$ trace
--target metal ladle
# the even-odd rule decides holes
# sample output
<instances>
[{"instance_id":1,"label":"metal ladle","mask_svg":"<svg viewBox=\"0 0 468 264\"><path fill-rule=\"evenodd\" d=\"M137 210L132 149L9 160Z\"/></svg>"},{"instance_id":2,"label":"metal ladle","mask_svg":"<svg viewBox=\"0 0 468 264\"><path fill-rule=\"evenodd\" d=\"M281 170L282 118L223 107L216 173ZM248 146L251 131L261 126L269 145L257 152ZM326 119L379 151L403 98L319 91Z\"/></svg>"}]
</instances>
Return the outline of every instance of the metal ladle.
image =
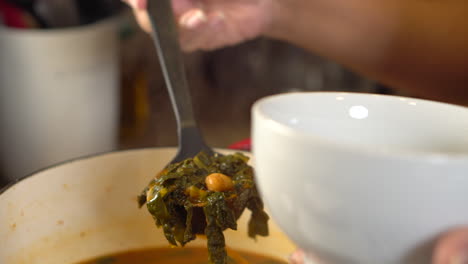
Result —
<instances>
[{"instance_id":1,"label":"metal ladle","mask_svg":"<svg viewBox=\"0 0 468 264\"><path fill-rule=\"evenodd\" d=\"M202 151L210 155L215 153L205 142L196 122L193 112L192 103L187 81L183 58L180 47L177 26L173 13L171 4L171 0L150 0L148 3L148 15L153 28L151 35L156 48L166 85L170 96L172 106L176 117L178 137L178 151L176 155L170 163L176 163L195 156Z\"/></svg>"}]
</instances>

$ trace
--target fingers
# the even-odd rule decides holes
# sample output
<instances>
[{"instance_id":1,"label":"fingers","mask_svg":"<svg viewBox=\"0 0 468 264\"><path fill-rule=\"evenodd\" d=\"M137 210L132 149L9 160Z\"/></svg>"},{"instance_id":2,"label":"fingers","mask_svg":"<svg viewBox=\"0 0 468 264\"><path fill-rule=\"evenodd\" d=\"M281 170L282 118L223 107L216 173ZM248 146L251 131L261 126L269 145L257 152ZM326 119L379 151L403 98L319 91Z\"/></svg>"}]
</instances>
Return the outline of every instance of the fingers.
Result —
<instances>
[{"instance_id":1,"label":"fingers","mask_svg":"<svg viewBox=\"0 0 468 264\"><path fill-rule=\"evenodd\" d=\"M180 40L182 49L186 51L193 51L202 48L206 48L211 45L206 45L206 40L213 36L213 31L210 35L209 33L208 27L215 31L221 17L218 14L214 13L208 16L200 7L202 6L195 0L177 0L172 2L172 4L175 16L178 21L181 34ZM152 27L146 10L147 4L146 0L123 0L132 7L135 16L138 23L145 32L152 32Z\"/></svg>"},{"instance_id":2,"label":"fingers","mask_svg":"<svg viewBox=\"0 0 468 264\"><path fill-rule=\"evenodd\" d=\"M188 11L192 9L199 8L201 8L201 5L199 1L197 0L173 0L172 3L172 7L174 11L175 16L178 18L180 17Z\"/></svg>"},{"instance_id":3,"label":"fingers","mask_svg":"<svg viewBox=\"0 0 468 264\"><path fill-rule=\"evenodd\" d=\"M147 5L147 0L122 0L132 7L135 16L137 21L141 28L147 32L152 32L152 27L146 11ZM179 17L186 12L194 7L196 3L195 0L177 0L172 2L174 13L176 17Z\"/></svg>"},{"instance_id":4,"label":"fingers","mask_svg":"<svg viewBox=\"0 0 468 264\"><path fill-rule=\"evenodd\" d=\"M221 12L215 10L208 13L204 10L200 0L172 0L173 10L179 26L181 48L185 51L194 51L200 49L207 50L211 50L234 43L229 43L229 40L233 41L242 37L232 37L237 35L237 31L230 27L225 15ZM147 32L152 32L152 27L146 10L147 4L147 0L123 0L132 7L137 21L141 28ZM225 37L228 35L232 36L229 38Z\"/></svg>"},{"instance_id":5,"label":"fingers","mask_svg":"<svg viewBox=\"0 0 468 264\"><path fill-rule=\"evenodd\" d=\"M137 21L141 28L147 32L150 32L152 29L151 23L150 23L147 12L146 11L147 4L147 0L123 0L123 2L127 3L132 9Z\"/></svg>"},{"instance_id":6,"label":"fingers","mask_svg":"<svg viewBox=\"0 0 468 264\"><path fill-rule=\"evenodd\" d=\"M133 9L133 12L135 16L138 23L143 30L147 32L151 32L152 31L152 27L149 19L148 14L145 9Z\"/></svg>"},{"instance_id":7,"label":"fingers","mask_svg":"<svg viewBox=\"0 0 468 264\"><path fill-rule=\"evenodd\" d=\"M302 250L298 250L291 254L289 258L289 263L292 264L303 264L304 262L305 255L303 251Z\"/></svg>"},{"instance_id":8,"label":"fingers","mask_svg":"<svg viewBox=\"0 0 468 264\"><path fill-rule=\"evenodd\" d=\"M122 0L125 2L130 5L133 9L137 9L142 10L146 9L147 1L148 0Z\"/></svg>"},{"instance_id":9,"label":"fingers","mask_svg":"<svg viewBox=\"0 0 468 264\"><path fill-rule=\"evenodd\" d=\"M313 256L309 254L304 252L304 251L299 249L290 255L289 259L289 263L292 264L320 264L323 262L321 262L316 258Z\"/></svg>"},{"instance_id":10,"label":"fingers","mask_svg":"<svg viewBox=\"0 0 468 264\"><path fill-rule=\"evenodd\" d=\"M460 228L452 231L443 236L439 241L434 252L433 259L433 264L468 264L468 228Z\"/></svg>"},{"instance_id":11,"label":"fingers","mask_svg":"<svg viewBox=\"0 0 468 264\"><path fill-rule=\"evenodd\" d=\"M205 13L201 9L195 8L190 10L189 10L182 15L179 19L179 25L184 29L189 31L192 30L198 29L206 23L208 18Z\"/></svg>"},{"instance_id":12,"label":"fingers","mask_svg":"<svg viewBox=\"0 0 468 264\"><path fill-rule=\"evenodd\" d=\"M223 43L226 25L224 15L219 12L213 12L209 14L204 13L201 9L190 11L183 15L179 21L181 32L181 39L180 39L182 48L186 51L193 51L198 49L211 50L219 47L220 44L223 45L227 43Z\"/></svg>"}]
</instances>

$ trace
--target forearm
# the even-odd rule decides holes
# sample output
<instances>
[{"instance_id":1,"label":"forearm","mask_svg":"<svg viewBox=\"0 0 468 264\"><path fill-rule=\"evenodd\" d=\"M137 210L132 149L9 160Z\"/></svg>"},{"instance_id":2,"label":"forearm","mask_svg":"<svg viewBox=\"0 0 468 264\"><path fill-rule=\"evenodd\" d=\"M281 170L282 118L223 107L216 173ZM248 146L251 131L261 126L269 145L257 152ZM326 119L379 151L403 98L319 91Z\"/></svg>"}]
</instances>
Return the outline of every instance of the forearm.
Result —
<instances>
[{"instance_id":1,"label":"forearm","mask_svg":"<svg viewBox=\"0 0 468 264\"><path fill-rule=\"evenodd\" d=\"M418 96L468 105L468 22L465 18L468 13L468 5L462 0L429 1L367 0L280 0L282 4L276 7L274 19L267 35L294 43L346 66L357 72L396 88L403 89Z\"/></svg>"}]
</instances>

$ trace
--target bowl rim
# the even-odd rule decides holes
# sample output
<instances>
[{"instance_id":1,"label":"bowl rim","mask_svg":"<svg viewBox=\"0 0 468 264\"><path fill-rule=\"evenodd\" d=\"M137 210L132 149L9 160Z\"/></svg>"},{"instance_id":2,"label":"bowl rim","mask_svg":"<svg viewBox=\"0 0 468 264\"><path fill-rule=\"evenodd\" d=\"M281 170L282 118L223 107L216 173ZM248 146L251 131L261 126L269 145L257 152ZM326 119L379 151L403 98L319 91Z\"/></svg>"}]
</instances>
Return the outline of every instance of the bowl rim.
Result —
<instances>
[{"instance_id":1,"label":"bowl rim","mask_svg":"<svg viewBox=\"0 0 468 264\"><path fill-rule=\"evenodd\" d=\"M252 107L251 112L253 120L260 119L267 122L267 126L281 134L289 135L293 138L304 138L311 141L321 143L332 148L352 153L369 155L382 158L390 158L398 160L408 160L424 162L434 162L440 164L444 164L453 162L462 164L464 163L468 164L468 151L459 153L445 153L441 151L419 151L395 149L391 149L375 148L360 144L351 142L339 142L325 137L318 134L301 131L293 128L273 118L260 108L264 105L273 100L284 97L291 97L301 95L315 96L332 95L340 96L347 95L366 97L379 97L392 100L399 100L403 99L421 103L442 106L468 112L468 107L447 103L424 99L395 95L388 95L363 92L320 91L307 91L303 92L293 92L270 95L257 100ZM255 157L255 140L253 140L253 152Z\"/></svg>"}]
</instances>

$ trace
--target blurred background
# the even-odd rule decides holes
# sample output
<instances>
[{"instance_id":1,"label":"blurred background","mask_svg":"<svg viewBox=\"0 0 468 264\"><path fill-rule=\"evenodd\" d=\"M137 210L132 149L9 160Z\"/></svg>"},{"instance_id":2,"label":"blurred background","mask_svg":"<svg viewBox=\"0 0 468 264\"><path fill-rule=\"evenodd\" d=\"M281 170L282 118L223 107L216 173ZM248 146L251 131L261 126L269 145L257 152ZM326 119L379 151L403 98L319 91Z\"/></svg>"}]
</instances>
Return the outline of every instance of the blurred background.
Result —
<instances>
[{"instance_id":1,"label":"blurred background","mask_svg":"<svg viewBox=\"0 0 468 264\"><path fill-rule=\"evenodd\" d=\"M109 151L144 147L175 146L177 142L175 121L151 39L138 28L129 9L118 0L0 0L0 185L54 164L75 158ZM210 52L198 52L186 55L186 65L196 116L209 144L216 147L227 147L250 136L250 108L254 101L268 95L298 91L344 91L394 94L399 92L354 74L337 64L285 43L268 39L259 38L243 44Z\"/></svg>"}]
</instances>

